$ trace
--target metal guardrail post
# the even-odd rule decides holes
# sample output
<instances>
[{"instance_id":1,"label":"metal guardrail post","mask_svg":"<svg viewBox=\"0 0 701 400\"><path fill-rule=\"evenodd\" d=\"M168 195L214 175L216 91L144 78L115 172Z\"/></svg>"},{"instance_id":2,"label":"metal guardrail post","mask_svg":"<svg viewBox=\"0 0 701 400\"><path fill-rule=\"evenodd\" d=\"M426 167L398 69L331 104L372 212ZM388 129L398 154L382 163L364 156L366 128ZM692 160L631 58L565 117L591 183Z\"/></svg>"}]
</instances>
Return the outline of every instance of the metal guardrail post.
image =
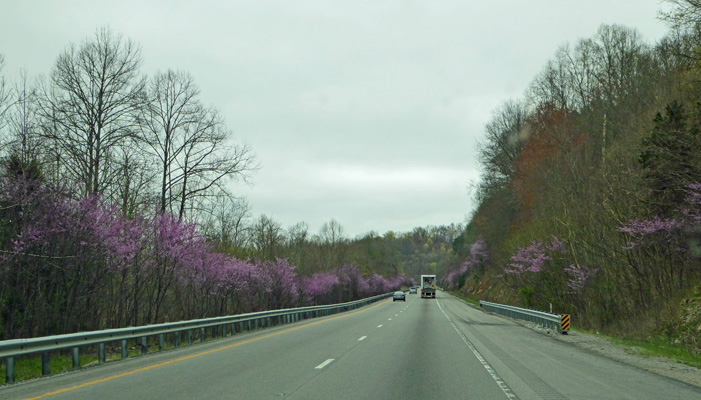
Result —
<instances>
[{"instance_id":1,"label":"metal guardrail post","mask_svg":"<svg viewBox=\"0 0 701 400\"><path fill-rule=\"evenodd\" d=\"M148 339L146 336L142 336L140 342L140 346L141 354L144 355L148 353Z\"/></svg>"},{"instance_id":2,"label":"metal guardrail post","mask_svg":"<svg viewBox=\"0 0 701 400\"><path fill-rule=\"evenodd\" d=\"M128 358L128 354L127 341L128 340L125 339L121 340L121 358L124 359Z\"/></svg>"},{"instance_id":3,"label":"metal guardrail post","mask_svg":"<svg viewBox=\"0 0 701 400\"><path fill-rule=\"evenodd\" d=\"M72 367L74 370L80 368L80 351L79 347L73 347L72 350Z\"/></svg>"},{"instance_id":4,"label":"metal guardrail post","mask_svg":"<svg viewBox=\"0 0 701 400\"><path fill-rule=\"evenodd\" d=\"M105 352L106 344L103 342L98 344L98 363L105 363L106 361L106 350Z\"/></svg>"},{"instance_id":5,"label":"metal guardrail post","mask_svg":"<svg viewBox=\"0 0 701 400\"><path fill-rule=\"evenodd\" d=\"M14 383L15 373L15 362L14 357L8 357L5 359L6 371L5 375L5 380L6 384L10 384Z\"/></svg>"},{"instance_id":6,"label":"metal guardrail post","mask_svg":"<svg viewBox=\"0 0 701 400\"><path fill-rule=\"evenodd\" d=\"M50 375L50 369L51 371L50 362L50 355L48 351L44 351L46 352L42 352L41 356L42 366L42 376L45 376Z\"/></svg>"}]
</instances>

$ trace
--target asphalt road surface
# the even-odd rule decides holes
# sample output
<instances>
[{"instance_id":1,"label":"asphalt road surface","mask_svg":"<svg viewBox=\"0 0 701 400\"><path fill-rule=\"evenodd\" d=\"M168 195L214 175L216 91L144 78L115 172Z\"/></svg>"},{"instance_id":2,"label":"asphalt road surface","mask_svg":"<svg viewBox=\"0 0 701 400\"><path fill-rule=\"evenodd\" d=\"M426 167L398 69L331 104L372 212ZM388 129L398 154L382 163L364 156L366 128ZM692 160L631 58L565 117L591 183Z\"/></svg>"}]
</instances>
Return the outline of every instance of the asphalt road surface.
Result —
<instances>
[{"instance_id":1,"label":"asphalt road surface","mask_svg":"<svg viewBox=\"0 0 701 400\"><path fill-rule=\"evenodd\" d=\"M44 398L52 400L111 399L294 399L298 400L333 399L701 399L701 388L656 375L588 352L527 328L517 322L484 312L440 291L435 299L421 299L419 295L407 295L407 302L383 301L351 312L305 321L126 360L0 388L0 400Z\"/></svg>"}]
</instances>

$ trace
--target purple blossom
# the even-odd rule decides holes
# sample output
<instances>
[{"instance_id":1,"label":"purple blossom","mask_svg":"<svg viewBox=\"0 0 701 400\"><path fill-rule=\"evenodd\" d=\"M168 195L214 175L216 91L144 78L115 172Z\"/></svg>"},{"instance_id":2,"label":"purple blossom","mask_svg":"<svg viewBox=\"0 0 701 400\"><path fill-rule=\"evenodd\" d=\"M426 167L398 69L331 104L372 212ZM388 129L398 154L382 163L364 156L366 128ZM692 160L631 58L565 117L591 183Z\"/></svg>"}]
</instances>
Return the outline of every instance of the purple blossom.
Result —
<instances>
[{"instance_id":1,"label":"purple blossom","mask_svg":"<svg viewBox=\"0 0 701 400\"><path fill-rule=\"evenodd\" d=\"M565 247L564 242L554 235L551 235L552 240L550 244L547 247L548 250L559 253L564 254L565 252Z\"/></svg>"},{"instance_id":2,"label":"purple blossom","mask_svg":"<svg viewBox=\"0 0 701 400\"><path fill-rule=\"evenodd\" d=\"M565 271L570 277L567 281L567 285L573 292L577 292L581 290L586 284L591 277L598 271L598 269L592 270L572 264L564 269Z\"/></svg>"},{"instance_id":3,"label":"purple blossom","mask_svg":"<svg viewBox=\"0 0 701 400\"><path fill-rule=\"evenodd\" d=\"M469 271L474 271L478 266L488 262L489 257L488 247L485 238L480 238L472 244L468 255L462 265L456 270L450 271L442 281L446 283L450 286L456 286L459 277L464 275Z\"/></svg>"},{"instance_id":4,"label":"purple blossom","mask_svg":"<svg viewBox=\"0 0 701 400\"><path fill-rule=\"evenodd\" d=\"M646 238L653 238L658 241L671 242L677 240L676 236L680 234L687 234L701 231L701 183L695 183L687 186L685 203L678 211L678 217L674 218L663 218L655 216L647 220L640 220L636 219L621 227L617 227L617 231L630 235L630 239L624 247L624 249L631 250L641 245Z\"/></svg>"},{"instance_id":5,"label":"purple blossom","mask_svg":"<svg viewBox=\"0 0 701 400\"><path fill-rule=\"evenodd\" d=\"M537 241L532 241L530 246L526 248L519 248L516 254L511 257L513 263L509 264L510 269L505 269L505 272L509 274L521 274L528 272L539 273L544 266L546 261L553 259L545 253L545 246L541 243Z\"/></svg>"}]
</instances>

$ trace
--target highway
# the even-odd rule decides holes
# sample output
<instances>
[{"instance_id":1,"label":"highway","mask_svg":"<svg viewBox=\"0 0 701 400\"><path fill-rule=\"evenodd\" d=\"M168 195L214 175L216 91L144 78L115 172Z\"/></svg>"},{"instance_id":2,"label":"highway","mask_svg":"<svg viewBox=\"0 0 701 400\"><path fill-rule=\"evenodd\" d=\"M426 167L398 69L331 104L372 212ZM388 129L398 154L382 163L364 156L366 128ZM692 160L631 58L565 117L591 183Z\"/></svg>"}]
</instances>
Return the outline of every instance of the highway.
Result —
<instances>
[{"instance_id":1,"label":"highway","mask_svg":"<svg viewBox=\"0 0 701 400\"><path fill-rule=\"evenodd\" d=\"M326 399L663 399L701 399L701 388L656 375L585 351L502 317L485 313L442 291L436 299L421 299L419 295L407 295L407 302L383 301L354 311L253 332L99 366L0 388L0 400L47 398L51 400L112 399L290 399L303 400Z\"/></svg>"}]
</instances>

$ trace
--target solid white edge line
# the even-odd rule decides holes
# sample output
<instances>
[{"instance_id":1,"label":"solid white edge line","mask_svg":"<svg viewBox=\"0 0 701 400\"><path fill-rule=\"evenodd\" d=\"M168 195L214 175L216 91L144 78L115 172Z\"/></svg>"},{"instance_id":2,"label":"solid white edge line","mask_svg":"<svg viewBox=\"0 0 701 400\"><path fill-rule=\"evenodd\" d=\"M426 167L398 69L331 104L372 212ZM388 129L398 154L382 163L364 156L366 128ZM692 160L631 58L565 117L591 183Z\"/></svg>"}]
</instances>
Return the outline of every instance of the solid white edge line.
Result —
<instances>
[{"instance_id":1,"label":"solid white edge line","mask_svg":"<svg viewBox=\"0 0 701 400\"><path fill-rule=\"evenodd\" d=\"M359 338L358 341L362 341L366 339L367 337L368 336L363 336Z\"/></svg>"},{"instance_id":2,"label":"solid white edge line","mask_svg":"<svg viewBox=\"0 0 701 400\"><path fill-rule=\"evenodd\" d=\"M327 360L315 367L315 369L322 369L335 360L336 359L327 359Z\"/></svg>"},{"instance_id":3,"label":"solid white edge line","mask_svg":"<svg viewBox=\"0 0 701 400\"><path fill-rule=\"evenodd\" d=\"M452 320L443 309L438 300L437 303L441 311L451 324L463 341L473 353L504 393L509 399L516 399L518 398L509 387L484 358L474 346L458 328Z\"/></svg>"}]
</instances>

